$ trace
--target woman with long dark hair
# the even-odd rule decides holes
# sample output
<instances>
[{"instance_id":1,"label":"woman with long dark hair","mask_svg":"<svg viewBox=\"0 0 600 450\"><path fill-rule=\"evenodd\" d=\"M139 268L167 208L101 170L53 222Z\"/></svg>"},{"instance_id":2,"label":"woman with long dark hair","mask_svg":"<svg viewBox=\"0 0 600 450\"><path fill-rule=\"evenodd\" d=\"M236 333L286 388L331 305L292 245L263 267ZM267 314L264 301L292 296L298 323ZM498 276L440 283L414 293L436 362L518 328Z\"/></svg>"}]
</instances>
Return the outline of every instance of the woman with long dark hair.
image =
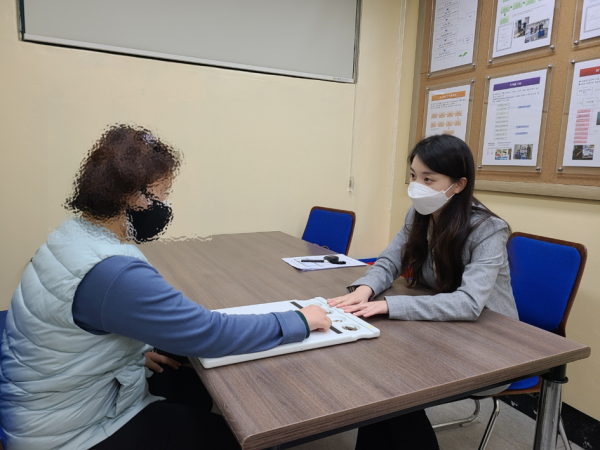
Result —
<instances>
[{"instance_id":1,"label":"woman with long dark hair","mask_svg":"<svg viewBox=\"0 0 600 450\"><path fill-rule=\"evenodd\" d=\"M181 366L176 355L214 357L260 351L285 343L303 341L314 329L328 329L331 323L323 309L313 305L299 311L254 315L229 315L210 311L188 299L164 280L134 244L158 239L173 218L168 193L181 164L180 153L142 128L120 125L108 129L96 143L82 163L65 207L75 215L51 233L27 266L12 299L3 336L0 363L0 421L6 432L10 449L97 449L235 449L239 447L223 418L211 412L212 400L193 369ZM152 348L159 348L172 355L156 352Z\"/></svg>"},{"instance_id":2,"label":"woman with long dark hair","mask_svg":"<svg viewBox=\"0 0 600 450\"><path fill-rule=\"evenodd\" d=\"M368 317L379 314L387 314L390 319L443 321L464 320L477 320L484 307L516 319L518 316L510 282L510 274L506 245L510 232L508 224L474 198L475 167L472 153L464 141L449 135L436 135L424 139L417 144L409 156L411 175L408 194L413 203L406 216L404 226L365 275L349 286L349 294L328 300L329 305L339 307L358 316ZM438 449L437 440L424 411L418 411L359 429L357 448ZM386 296L384 300L373 301L374 297L390 287L393 281L401 276L406 276L409 287L424 286L430 290L430 295L408 296Z\"/></svg>"}]
</instances>

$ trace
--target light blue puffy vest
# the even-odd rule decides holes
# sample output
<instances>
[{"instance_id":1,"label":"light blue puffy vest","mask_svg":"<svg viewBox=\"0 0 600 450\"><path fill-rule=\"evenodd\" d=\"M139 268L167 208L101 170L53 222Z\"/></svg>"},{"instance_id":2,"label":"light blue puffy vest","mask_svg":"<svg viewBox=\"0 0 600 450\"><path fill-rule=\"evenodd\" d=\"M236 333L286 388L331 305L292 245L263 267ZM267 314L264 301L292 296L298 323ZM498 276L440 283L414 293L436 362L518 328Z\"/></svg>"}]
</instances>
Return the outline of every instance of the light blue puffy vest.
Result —
<instances>
[{"instance_id":1,"label":"light blue puffy vest","mask_svg":"<svg viewBox=\"0 0 600 450\"><path fill-rule=\"evenodd\" d=\"M120 255L135 257L147 262L143 254L133 245L121 243L114 235L81 219L68 220L49 236L47 242L40 247L25 270L20 284L13 295L2 342L0 365L0 422L6 431L9 450L34 449L87 449L109 437L146 406L159 398L148 394L143 354L152 348L141 342L115 334L93 335L79 328L73 321L72 304L77 287L83 278L97 263L111 256Z\"/></svg>"}]
</instances>

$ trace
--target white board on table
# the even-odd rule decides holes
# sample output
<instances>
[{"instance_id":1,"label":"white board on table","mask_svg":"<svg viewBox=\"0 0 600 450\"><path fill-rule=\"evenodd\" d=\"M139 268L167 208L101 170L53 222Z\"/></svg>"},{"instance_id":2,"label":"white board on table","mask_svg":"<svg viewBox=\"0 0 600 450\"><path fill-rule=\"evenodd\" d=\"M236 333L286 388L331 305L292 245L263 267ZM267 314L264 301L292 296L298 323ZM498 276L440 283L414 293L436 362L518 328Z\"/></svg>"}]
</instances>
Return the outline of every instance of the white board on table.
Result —
<instances>
[{"instance_id":1,"label":"white board on table","mask_svg":"<svg viewBox=\"0 0 600 450\"><path fill-rule=\"evenodd\" d=\"M297 310L312 304L318 305L327 311L332 321L332 327L325 332L313 331L305 341L281 345L265 351L236 355L231 355L215 358L197 358L206 369L242 362L324 347L351 342L361 339L379 337L380 330L363 320L349 313L344 313L342 309L329 307L324 298L319 297L308 300L294 300L222 309L215 311L231 314L261 314L273 312L283 312L293 310Z\"/></svg>"}]
</instances>

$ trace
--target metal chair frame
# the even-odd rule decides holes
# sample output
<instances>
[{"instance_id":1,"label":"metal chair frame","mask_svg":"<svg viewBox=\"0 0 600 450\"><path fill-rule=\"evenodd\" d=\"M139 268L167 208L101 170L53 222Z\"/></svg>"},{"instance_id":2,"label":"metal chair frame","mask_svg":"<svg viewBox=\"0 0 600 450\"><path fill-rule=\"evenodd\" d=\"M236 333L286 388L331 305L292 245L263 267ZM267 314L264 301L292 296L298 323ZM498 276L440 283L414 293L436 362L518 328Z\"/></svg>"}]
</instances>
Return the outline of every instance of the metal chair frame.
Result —
<instances>
[{"instance_id":1,"label":"metal chair frame","mask_svg":"<svg viewBox=\"0 0 600 450\"><path fill-rule=\"evenodd\" d=\"M472 415L467 418L441 424L433 425L434 430L439 431L452 428L468 426L478 417L480 410L480 400L488 398L492 398L494 405L493 410L482 439L479 446L479 450L484 450L488 443L500 411L500 403L499 396L526 394L540 392L541 384L541 380L538 376L538 382L535 386L525 389L506 390L494 395L483 397L470 397L475 403L475 409ZM552 332L561 336L566 337L566 324L581 281L587 258L587 250L585 246L581 244L524 233L516 232L509 237L509 241L515 237L523 237L536 240L575 248L579 253L581 259L578 271L561 321L557 329ZM567 450L572 450L565 432L562 417L560 417L558 431Z\"/></svg>"}]
</instances>

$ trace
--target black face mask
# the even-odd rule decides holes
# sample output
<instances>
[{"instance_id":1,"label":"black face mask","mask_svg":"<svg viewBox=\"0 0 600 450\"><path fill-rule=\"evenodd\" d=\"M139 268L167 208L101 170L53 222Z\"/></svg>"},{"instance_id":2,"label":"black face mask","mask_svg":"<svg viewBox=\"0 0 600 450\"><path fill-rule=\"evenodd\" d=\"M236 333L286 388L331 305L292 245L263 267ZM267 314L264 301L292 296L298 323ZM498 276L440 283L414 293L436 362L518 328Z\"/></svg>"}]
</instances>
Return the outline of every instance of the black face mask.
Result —
<instances>
[{"instance_id":1,"label":"black face mask","mask_svg":"<svg viewBox=\"0 0 600 450\"><path fill-rule=\"evenodd\" d=\"M138 243L147 242L157 239L172 220L172 208L157 200L152 199L152 204L146 209L127 209L126 213L129 221L135 232L134 241Z\"/></svg>"}]
</instances>

